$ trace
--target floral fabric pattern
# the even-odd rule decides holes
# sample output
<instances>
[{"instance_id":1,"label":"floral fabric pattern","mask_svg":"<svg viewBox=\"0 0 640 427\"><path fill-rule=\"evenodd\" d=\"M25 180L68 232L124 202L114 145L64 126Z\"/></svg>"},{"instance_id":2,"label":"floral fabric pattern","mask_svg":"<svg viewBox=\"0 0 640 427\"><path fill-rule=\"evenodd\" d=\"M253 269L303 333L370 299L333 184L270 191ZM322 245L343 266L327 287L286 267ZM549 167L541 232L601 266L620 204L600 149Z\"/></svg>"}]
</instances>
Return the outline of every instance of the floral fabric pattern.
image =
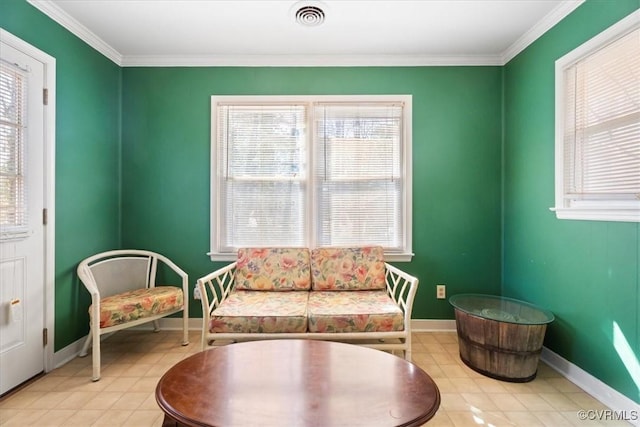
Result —
<instances>
[{"instance_id":1,"label":"floral fabric pattern","mask_svg":"<svg viewBox=\"0 0 640 427\"><path fill-rule=\"evenodd\" d=\"M238 250L238 256L236 269L235 284L236 289L241 290L284 291L292 291L309 290L311 285L310 262L310 253L308 248L243 248Z\"/></svg>"},{"instance_id":2,"label":"floral fabric pattern","mask_svg":"<svg viewBox=\"0 0 640 427\"><path fill-rule=\"evenodd\" d=\"M100 302L100 328L104 328L175 310L183 309L184 296L181 288L170 286L158 286L151 288L139 289L103 298ZM89 311L90 317L92 312L89 306Z\"/></svg>"},{"instance_id":3,"label":"floral fabric pattern","mask_svg":"<svg viewBox=\"0 0 640 427\"><path fill-rule=\"evenodd\" d=\"M384 260L382 247L376 246L374 247L346 248L322 248L314 249L311 254L312 272L312 290L317 291L340 290L379 290L386 289Z\"/></svg>"},{"instance_id":4,"label":"floral fabric pattern","mask_svg":"<svg viewBox=\"0 0 640 427\"><path fill-rule=\"evenodd\" d=\"M309 332L326 332L331 333L354 332L379 332L400 331L404 330L404 319L402 311L385 291L311 291L309 295L308 309L309 313Z\"/></svg>"},{"instance_id":5,"label":"floral fabric pattern","mask_svg":"<svg viewBox=\"0 0 640 427\"><path fill-rule=\"evenodd\" d=\"M212 333L276 333L307 332L307 305L309 292L305 291L278 292L272 291L260 292L235 290L212 313L209 329Z\"/></svg>"}]
</instances>

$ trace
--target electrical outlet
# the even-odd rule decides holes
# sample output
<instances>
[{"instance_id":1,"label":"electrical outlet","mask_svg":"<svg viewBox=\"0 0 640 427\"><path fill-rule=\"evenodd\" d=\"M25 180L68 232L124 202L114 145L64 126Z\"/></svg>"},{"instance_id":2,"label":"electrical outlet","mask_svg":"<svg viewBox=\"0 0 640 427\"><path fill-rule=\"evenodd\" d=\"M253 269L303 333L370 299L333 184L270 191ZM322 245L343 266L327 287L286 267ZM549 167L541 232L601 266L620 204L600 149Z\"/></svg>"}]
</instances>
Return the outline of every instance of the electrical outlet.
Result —
<instances>
[{"instance_id":1,"label":"electrical outlet","mask_svg":"<svg viewBox=\"0 0 640 427\"><path fill-rule=\"evenodd\" d=\"M437 299L445 299L446 297L446 285L442 284L436 286L436 295Z\"/></svg>"},{"instance_id":2,"label":"electrical outlet","mask_svg":"<svg viewBox=\"0 0 640 427\"><path fill-rule=\"evenodd\" d=\"M197 284L194 287L193 294L193 298L197 300L201 300L201 296L200 289Z\"/></svg>"}]
</instances>

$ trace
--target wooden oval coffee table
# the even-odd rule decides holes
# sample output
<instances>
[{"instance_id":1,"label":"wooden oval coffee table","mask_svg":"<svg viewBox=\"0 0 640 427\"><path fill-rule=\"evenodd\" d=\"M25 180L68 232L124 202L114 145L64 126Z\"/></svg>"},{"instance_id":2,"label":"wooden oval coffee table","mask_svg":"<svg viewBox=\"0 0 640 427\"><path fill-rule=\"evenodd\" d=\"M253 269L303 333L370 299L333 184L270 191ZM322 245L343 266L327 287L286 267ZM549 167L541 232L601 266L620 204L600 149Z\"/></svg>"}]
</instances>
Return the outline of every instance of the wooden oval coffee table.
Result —
<instances>
[{"instance_id":1,"label":"wooden oval coffee table","mask_svg":"<svg viewBox=\"0 0 640 427\"><path fill-rule=\"evenodd\" d=\"M328 427L333 426L420 426L434 416L440 404L440 393L432 379L419 367L398 357L381 351L342 343L310 340L266 340L233 344L201 352L187 358L173 366L160 380L156 389L156 400L165 414L164 426L215 426L219 427L242 426L293 426L297 427L314 426Z\"/></svg>"}]
</instances>

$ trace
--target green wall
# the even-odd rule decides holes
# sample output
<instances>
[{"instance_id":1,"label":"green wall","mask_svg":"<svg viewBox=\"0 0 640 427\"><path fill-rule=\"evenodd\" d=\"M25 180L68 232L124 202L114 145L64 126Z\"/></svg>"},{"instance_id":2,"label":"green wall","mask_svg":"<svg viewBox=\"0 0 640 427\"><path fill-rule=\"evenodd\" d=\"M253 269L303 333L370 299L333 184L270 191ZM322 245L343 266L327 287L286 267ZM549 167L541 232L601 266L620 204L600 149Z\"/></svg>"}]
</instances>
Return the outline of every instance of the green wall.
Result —
<instances>
[{"instance_id":1,"label":"green wall","mask_svg":"<svg viewBox=\"0 0 640 427\"><path fill-rule=\"evenodd\" d=\"M0 0L0 26L57 58L56 181L55 350L59 350L87 333L89 297L75 275L76 263L92 253L119 247L149 248L166 254L189 273L191 282L222 264L209 261L209 195L210 95L219 94L413 94L414 260L397 264L421 279L413 316L418 319L453 319L452 309L447 302L435 299L435 284L447 283L449 295L462 292L502 293L550 308L558 318L549 328L545 345L637 402L639 385L627 371L639 363L640 233L639 224L557 220L548 209L554 202L553 66L556 59L637 8L638 0L590 0L503 67L261 68L120 68L22 0ZM192 300L192 317L198 317L201 308ZM621 361L624 345L633 355Z\"/></svg>"},{"instance_id":2,"label":"green wall","mask_svg":"<svg viewBox=\"0 0 640 427\"><path fill-rule=\"evenodd\" d=\"M171 258L189 273L191 282L222 265L211 262L205 254L209 251L210 95L230 94L413 94L413 262L398 265L421 279L414 309L414 317L422 319L451 319L452 310L447 301L435 299L435 284L447 283L449 294L464 292L499 293L501 268L500 240L501 118L501 67L384 67L380 68L124 68L123 73L123 245L158 250ZM200 306L192 302L192 314L201 315Z\"/></svg>"},{"instance_id":3,"label":"green wall","mask_svg":"<svg viewBox=\"0 0 640 427\"><path fill-rule=\"evenodd\" d=\"M591 1L587 2L530 46L505 67L504 261L503 294L536 303L553 311L557 319L549 328L544 345L640 404L640 380L637 369L640 357L640 281L639 276L640 254L640 223L558 220L548 208L554 206L554 61L638 8L639 0ZM631 373L635 368L635 379Z\"/></svg>"},{"instance_id":4,"label":"green wall","mask_svg":"<svg viewBox=\"0 0 640 427\"><path fill-rule=\"evenodd\" d=\"M56 107L55 238L55 350L59 350L87 333L89 295L77 278L75 268L80 260L96 252L120 246L120 109L121 71L119 67L23 0L0 0L0 27L56 58Z\"/></svg>"}]
</instances>

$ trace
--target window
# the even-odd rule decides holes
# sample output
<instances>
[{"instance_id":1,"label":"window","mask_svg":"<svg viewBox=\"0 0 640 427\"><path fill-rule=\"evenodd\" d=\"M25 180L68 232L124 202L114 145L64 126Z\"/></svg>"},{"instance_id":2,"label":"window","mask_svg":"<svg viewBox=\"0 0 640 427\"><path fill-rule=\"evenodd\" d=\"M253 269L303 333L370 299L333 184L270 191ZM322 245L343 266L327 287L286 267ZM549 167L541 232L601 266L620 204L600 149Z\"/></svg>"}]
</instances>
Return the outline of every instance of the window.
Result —
<instances>
[{"instance_id":1,"label":"window","mask_svg":"<svg viewBox=\"0 0 640 427\"><path fill-rule=\"evenodd\" d=\"M212 112L211 257L215 260L230 260L240 246L341 246L374 244L383 246L388 260L409 260L411 256L411 96L379 96L254 97L236 96L212 97Z\"/></svg>"},{"instance_id":2,"label":"window","mask_svg":"<svg viewBox=\"0 0 640 427\"><path fill-rule=\"evenodd\" d=\"M0 240L14 239L24 237L27 232L24 161L25 121L26 78L25 72L15 66L0 62L0 226L1 230Z\"/></svg>"},{"instance_id":3,"label":"window","mask_svg":"<svg viewBox=\"0 0 640 427\"><path fill-rule=\"evenodd\" d=\"M640 14L636 12L557 61L556 66L556 205L554 209L559 219L575 219L640 222L640 29L639 20Z\"/></svg>"}]
</instances>

